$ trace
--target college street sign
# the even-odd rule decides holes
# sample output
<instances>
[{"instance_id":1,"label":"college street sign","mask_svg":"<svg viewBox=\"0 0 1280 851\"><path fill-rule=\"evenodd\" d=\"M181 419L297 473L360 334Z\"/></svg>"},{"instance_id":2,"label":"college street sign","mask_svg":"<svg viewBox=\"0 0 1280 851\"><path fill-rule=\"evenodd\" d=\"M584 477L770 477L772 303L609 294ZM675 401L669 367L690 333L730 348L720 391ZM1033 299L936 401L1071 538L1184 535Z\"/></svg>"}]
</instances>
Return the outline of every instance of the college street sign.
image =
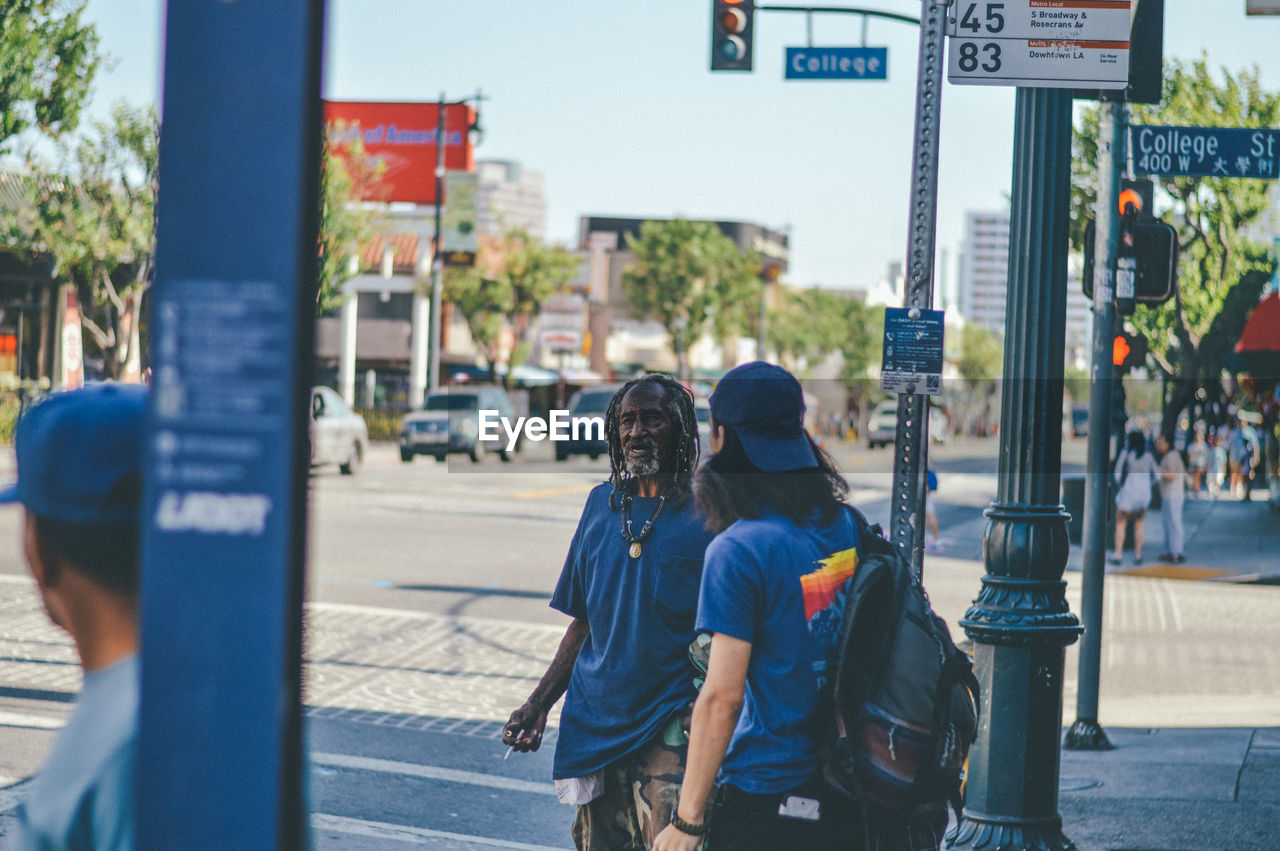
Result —
<instances>
[{"instance_id":1,"label":"college street sign","mask_svg":"<svg viewBox=\"0 0 1280 851\"><path fill-rule=\"evenodd\" d=\"M1129 157L1135 174L1174 176L1272 179L1280 178L1280 129L1132 125L1129 129Z\"/></svg>"}]
</instances>

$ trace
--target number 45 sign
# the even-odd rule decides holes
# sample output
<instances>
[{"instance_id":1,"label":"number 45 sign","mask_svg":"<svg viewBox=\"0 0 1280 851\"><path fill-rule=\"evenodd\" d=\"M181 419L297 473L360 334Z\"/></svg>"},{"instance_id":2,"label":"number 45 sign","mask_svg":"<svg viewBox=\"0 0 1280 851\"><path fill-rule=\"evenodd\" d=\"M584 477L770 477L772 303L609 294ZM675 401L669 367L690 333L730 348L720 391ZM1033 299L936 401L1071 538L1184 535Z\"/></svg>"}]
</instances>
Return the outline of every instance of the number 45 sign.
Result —
<instances>
[{"instance_id":1,"label":"number 45 sign","mask_svg":"<svg viewBox=\"0 0 1280 851\"><path fill-rule=\"evenodd\" d=\"M1131 0L1006 0L1002 2L977 2L958 0L949 19L950 45L948 79L955 84L1075 88L1124 88L1128 83L1129 37L1131 21Z\"/></svg>"}]
</instances>

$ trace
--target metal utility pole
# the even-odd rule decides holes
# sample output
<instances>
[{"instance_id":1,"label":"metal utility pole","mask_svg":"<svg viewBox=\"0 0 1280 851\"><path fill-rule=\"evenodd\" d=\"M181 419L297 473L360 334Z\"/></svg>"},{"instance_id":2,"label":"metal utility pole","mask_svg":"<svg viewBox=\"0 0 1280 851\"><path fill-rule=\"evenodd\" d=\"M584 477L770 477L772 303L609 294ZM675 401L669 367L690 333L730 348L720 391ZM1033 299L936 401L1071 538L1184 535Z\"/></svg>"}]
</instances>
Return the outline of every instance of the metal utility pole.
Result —
<instances>
[{"instance_id":1,"label":"metal utility pole","mask_svg":"<svg viewBox=\"0 0 1280 851\"><path fill-rule=\"evenodd\" d=\"M443 261L442 209L443 199L443 185L445 173L445 146L447 142L447 133L445 127L446 100L443 91L439 97L436 136L437 160L435 170L435 205L432 247L433 251L429 316L429 333L427 371L427 393L434 392L439 386L441 332L441 304Z\"/></svg>"},{"instance_id":2,"label":"metal utility pole","mask_svg":"<svg viewBox=\"0 0 1280 851\"><path fill-rule=\"evenodd\" d=\"M948 4L923 0L920 23L920 39L909 234L904 305L916 317L918 311L932 308L936 213L940 105ZM928 403L922 387L916 392L900 394L891 504L890 540L909 561L916 576L922 576L928 429Z\"/></svg>"},{"instance_id":3,"label":"metal utility pole","mask_svg":"<svg viewBox=\"0 0 1280 851\"><path fill-rule=\"evenodd\" d=\"M975 669L982 691L979 737L970 752L964 817L948 837L949 847L1069 850L1075 846L1064 836L1058 806L1062 688L1066 646L1076 640L1081 627L1067 605L1063 575L1069 555L1068 516L1060 502L1061 434L1066 306L1072 94L1068 89L1017 88L1005 356L997 499L986 512L988 524L983 543L986 572L979 596L959 623L974 642Z\"/></svg>"},{"instance_id":4,"label":"metal utility pole","mask_svg":"<svg viewBox=\"0 0 1280 851\"><path fill-rule=\"evenodd\" d=\"M1101 102L1097 168L1096 232L1094 245L1085 248L1094 252L1093 325L1086 484L1083 531L1082 611L1084 630L1080 645L1076 720L1064 738L1064 747L1076 750L1103 750L1113 748L1098 721L1098 712L1107 518L1111 495L1109 475L1112 391L1116 377L1112 349L1115 335L1114 274L1118 252L1119 222L1117 208L1128 110L1121 101Z\"/></svg>"}]
</instances>

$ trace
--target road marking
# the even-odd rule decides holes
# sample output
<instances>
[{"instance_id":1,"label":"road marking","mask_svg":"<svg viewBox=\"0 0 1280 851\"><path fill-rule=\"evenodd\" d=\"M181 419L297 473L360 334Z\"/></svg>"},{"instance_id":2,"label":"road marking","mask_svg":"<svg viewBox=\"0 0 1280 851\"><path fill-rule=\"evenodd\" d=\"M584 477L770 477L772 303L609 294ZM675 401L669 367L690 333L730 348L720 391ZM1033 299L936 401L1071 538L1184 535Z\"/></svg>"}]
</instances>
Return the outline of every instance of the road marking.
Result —
<instances>
[{"instance_id":1,"label":"road marking","mask_svg":"<svg viewBox=\"0 0 1280 851\"><path fill-rule=\"evenodd\" d=\"M311 816L312 829L325 830L373 838L418 843L425 839L438 839L522 851L560 851L552 846L536 845L492 838L343 817L318 813Z\"/></svg>"},{"instance_id":2,"label":"road marking","mask_svg":"<svg viewBox=\"0 0 1280 851\"><path fill-rule=\"evenodd\" d=\"M19 727L39 729L61 729L65 724L65 720L46 716L17 713L0 710L0 726L9 727ZM0 786L5 784L1 781Z\"/></svg>"},{"instance_id":3,"label":"road marking","mask_svg":"<svg viewBox=\"0 0 1280 851\"><path fill-rule=\"evenodd\" d=\"M593 490L598 484L588 484L584 485L565 486L513 492L509 494L512 498L526 500L559 495L583 493Z\"/></svg>"},{"instance_id":4,"label":"road marking","mask_svg":"<svg viewBox=\"0 0 1280 851\"><path fill-rule=\"evenodd\" d=\"M312 753L310 759L316 765L412 776L428 779L482 786L509 791L555 796L554 786L546 782L534 782L494 775L395 761L331 753Z\"/></svg>"}]
</instances>

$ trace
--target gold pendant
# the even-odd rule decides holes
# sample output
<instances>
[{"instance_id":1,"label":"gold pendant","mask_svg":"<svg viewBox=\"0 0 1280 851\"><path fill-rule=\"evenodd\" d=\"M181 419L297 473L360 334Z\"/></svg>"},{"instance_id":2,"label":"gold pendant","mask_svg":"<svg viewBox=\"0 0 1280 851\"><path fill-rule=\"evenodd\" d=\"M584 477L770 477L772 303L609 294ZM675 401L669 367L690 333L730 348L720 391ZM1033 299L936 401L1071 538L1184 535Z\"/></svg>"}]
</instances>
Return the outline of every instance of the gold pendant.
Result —
<instances>
[{"instance_id":1,"label":"gold pendant","mask_svg":"<svg viewBox=\"0 0 1280 851\"><path fill-rule=\"evenodd\" d=\"M641 555L642 549L640 542L632 542L629 549L629 554L631 558L636 559Z\"/></svg>"}]
</instances>

